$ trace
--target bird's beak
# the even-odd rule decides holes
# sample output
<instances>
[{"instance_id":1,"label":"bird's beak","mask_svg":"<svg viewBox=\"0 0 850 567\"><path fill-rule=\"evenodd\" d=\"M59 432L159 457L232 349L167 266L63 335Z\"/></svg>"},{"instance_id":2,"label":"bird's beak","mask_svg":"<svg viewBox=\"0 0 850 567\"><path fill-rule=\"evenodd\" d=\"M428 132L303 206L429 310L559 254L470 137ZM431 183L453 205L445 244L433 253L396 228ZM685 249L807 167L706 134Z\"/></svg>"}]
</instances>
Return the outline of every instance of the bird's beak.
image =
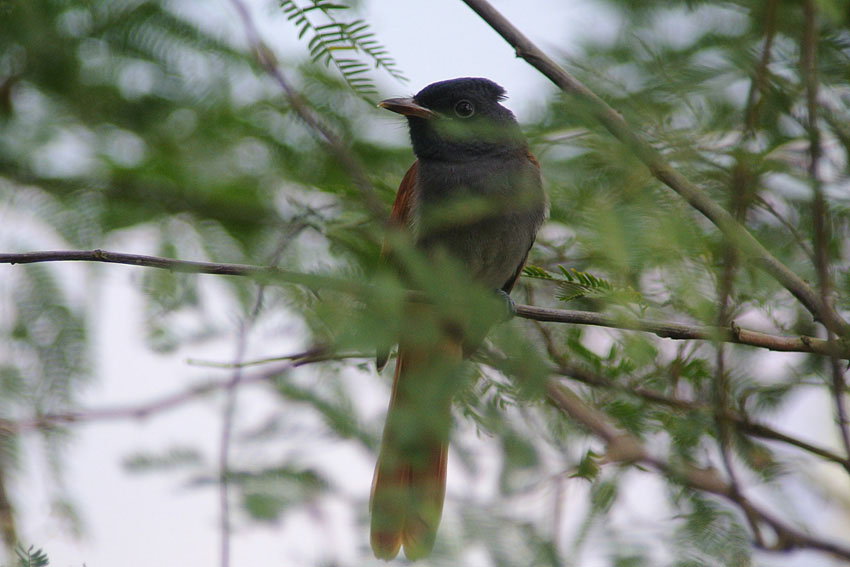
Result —
<instances>
[{"instance_id":1,"label":"bird's beak","mask_svg":"<svg viewBox=\"0 0 850 567\"><path fill-rule=\"evenodd\" d=\"M428 119L433 119L437 117L437 113L414 102L413 98L390 98L377 103L379 107L407 116L413 116Z\"/></svg>"}]
</instances>

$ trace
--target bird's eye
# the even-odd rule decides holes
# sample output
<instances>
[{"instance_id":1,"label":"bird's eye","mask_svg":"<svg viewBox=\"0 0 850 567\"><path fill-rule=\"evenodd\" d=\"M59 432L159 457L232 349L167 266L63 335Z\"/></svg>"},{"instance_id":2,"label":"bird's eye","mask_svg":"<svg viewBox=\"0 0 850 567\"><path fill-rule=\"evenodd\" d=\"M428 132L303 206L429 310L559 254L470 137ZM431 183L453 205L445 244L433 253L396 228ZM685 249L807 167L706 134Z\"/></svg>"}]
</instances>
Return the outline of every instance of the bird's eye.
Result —
<instances>
[{"instance_id":1,"label":"bird's eye","mask_svg":"<svg viewBox=\"0 0 850 567\"><path fill-rule=\"evenodd\" d=\"M475 112L475 108L473 104L469 101L464 99L457 102L454 108L456 115L462 118L467 118L472 116Z\"/></svg>"}]
</instances>

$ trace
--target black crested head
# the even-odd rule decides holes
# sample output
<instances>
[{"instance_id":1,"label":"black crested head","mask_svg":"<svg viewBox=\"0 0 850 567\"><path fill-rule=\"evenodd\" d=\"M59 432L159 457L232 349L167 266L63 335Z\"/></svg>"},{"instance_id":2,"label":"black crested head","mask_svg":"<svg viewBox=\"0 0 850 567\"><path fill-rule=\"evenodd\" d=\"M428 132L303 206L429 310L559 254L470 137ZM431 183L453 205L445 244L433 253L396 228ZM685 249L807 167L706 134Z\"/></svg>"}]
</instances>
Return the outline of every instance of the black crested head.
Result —
<instances>
[{"instance_id":1,"label":"black crested head","mask_svg":"<svg viewBox=\"0 0 850 567\"><path fill-rule=\"evenodd\" d=\"M434 83L424 88L411 99L389 99L379 104L385 108L406 115L409 122L411 139L414 151L418 158L451 161L464 161L488 155L497 155L525 149L527 145L513 113L499 103L505 98L505 90L495 82L482 78L459 78Z\"/></svg>"}]
</instances>

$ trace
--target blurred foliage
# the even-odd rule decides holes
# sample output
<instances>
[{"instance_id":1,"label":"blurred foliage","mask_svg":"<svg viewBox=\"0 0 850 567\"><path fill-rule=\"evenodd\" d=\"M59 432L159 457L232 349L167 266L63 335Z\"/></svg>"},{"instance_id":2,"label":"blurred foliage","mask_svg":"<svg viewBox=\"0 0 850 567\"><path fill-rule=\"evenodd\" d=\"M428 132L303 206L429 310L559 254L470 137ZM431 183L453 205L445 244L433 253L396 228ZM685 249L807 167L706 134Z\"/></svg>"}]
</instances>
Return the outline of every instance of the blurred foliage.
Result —
<instances>
[{"instance_id":1,"label":"blurred foliage","mask_svg":"<svg viewBox=\"0 0 850 567\"><path fill-rule=\"evenodd\" d=\"M309 32L310 36L308 46L312 59L329 65L333 63L351 88L362 95L377 94L376 88L368 73L370 64L357 58L361 54L370 59L376 68L382 68L395 79L406 82L407 79L390 56L388 50L377 40L368 23L362 19L357 19L347 22L338 20L337 13L350 9L347 5L321 0L312 0L312 3L303 8L291 0L282 0L281 7L287 18L299 28L298 38L304 38ZM321 24L314 24L310 18L319 13L325 21Z\"/></svg>"},{"instance_id":2,"label":"blurred foliage","mask_svg":"<svg viewBox=\"0 0 850 567\"><path fill-rule=\"evenodd\" d=\"M40 549L35 549L33 545L26 548L19 546L15 551L18 558L17 567L45 567L49 565L49 559L45 553Z\"/></svg>"},{"instance_id":3,"label":"blurred foliage","mask_svg":"<svg viewBox=\"0 0 850 567\"><path fill-rule=\"evenodd\" d=\"M210 26L195 2L135 1L0 0L0 248L5 251L95 248L130 242L146 253L185 259L268 265L374 284L371 292L269 285L262 292L248 278L211 278L146 269L132 281L145 302L143 324L148 347L159 352L189 352L197 345L236 344L239 325L221 314L235 312L308 345L321 344L342 358L282 372L270 382L279 410L232 443L245 460L227 474L249 521L273 522L336 498L356 512L358 543L365 532L366 486L353 498L338 470L314 454L343 445L374 454L381 425L361 405L363 380L380 381L364 354L392 344L404 329L405 288L416 287L437 304L440 317L479 337L504 315L498 300L465 280L463 266L426 264L404 241L392 244L405 278L379 260L384 220L368 213L355 186L252 58L251 52ZM757 488L793 524L827 526L789 494L790 485L813 501L833 500L810 469L816 456L736 430L723 441L713 406L721 396L744 419L782 424L781 412L814 387L828 398L830 380L822 357L777 355L738 345L724 347L725 380L719 380L717 344L673 341L641 333L515 321L495 328L460 375L453 456L475 484L492 485L493 498L451 492L432 564L457 564L474 548L492 565L565 565L588 561L619 566L780 564L782 558L754 552L746 519L732 506L636 467L613 468L592 436L542 400L553 370L574 364L595 376L594 383L567 382L583 399L673 463L722 468L721 442L747 487ZM774 255L808 282L816 282L805 85L800 72L802 12L799 2L605 1L618 33L583 44L564 65L616 109L680 171L735 214ZM724 282L729 277L730 319L772 334L816 335L817 324L776 281L735 255L709 222L658 181L574 99L555 95L526 130L544 172L552 210L515 297L539 305L621 313L696 325L729 324L718 320ZM121 267L51 265L2 267L0 298L0 418L19 419L76 409L100 345L90 343L106 274ZM379 111L365 101L379 72L404 77L353 4L285 2L279 7L281 32L302 36L303 54L278 61L315 115L345 141L387 209L411 157L409 148L387 145L372 125ZM819 128L824 150L819 181L827 198L830 239L825 249L839 309L850 310L847 242L850 225L850 13L845 2L823 0L818 5ZM196 448L179 445L159 452L135 452L124 462L128 470L190 475L190 487L218 483L215 461ZM15 436L2 436L0 494L5 494L22 468ZM43 431L58 464L63 430ZM646 483L649 476L657 483L641 500L628 494ZM772 37L766 65L761 64L767 36ZM692 402L685 409L662 399ZM52 471L61 487L62 465Z\"/></svg>"}]
</instances>

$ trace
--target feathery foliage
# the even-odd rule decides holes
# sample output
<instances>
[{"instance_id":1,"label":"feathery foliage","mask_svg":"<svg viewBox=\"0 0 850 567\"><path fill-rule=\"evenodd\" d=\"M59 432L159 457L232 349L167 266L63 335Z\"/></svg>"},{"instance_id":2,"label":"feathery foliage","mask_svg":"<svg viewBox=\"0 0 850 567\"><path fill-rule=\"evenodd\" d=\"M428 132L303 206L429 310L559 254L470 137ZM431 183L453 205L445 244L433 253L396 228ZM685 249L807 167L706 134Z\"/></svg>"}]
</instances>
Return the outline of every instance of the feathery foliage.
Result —
<instances>
[{"instance_id":1,"label":"feathery foliage","mask_svg":"<svg viewBox=\"0 0 850 567\"><path fill-rule=\"evenodd\" d=\"M49 559L45 553L40 549L35 549L33 545L26 548L20 545L15 549L18 560L17 567L47 567L49 564Z\"/></svg>"},{"instance_id":2,"label":"feathery foliage","mask_svg":"<svg viewBox=\"0 0 850 567\"><path fill-rule=\"evenodd\" d=\"M571 96L551 96L526 131L544 174L552 212L514 294L517 301L552 308L582 309L630 321L620 329L515 320L496 325L504 309L494 295L467 282L464 266L435 264L399 244L405 276L379 258L386 220L368 210L348 173L267 75L194 12L201 3L32 0L0 3L0 251L111 248L191 260L266 265L335 285L303 285L82 263L0 266L0 517L5 541L41 537L15 522L30 499L17 497L33 463L47 462L50 510L65 510L66 530L78 515L65 471L73 456L75 423L108 429L116 417L157 419L198 401L210 423L177 429L178 439L127 442L121 454L127 474L159 473L204 497L227 483L235 539L263 524L287 542L286 564L360 564L367 561L365 534L369 471L374 462L390 378L375 374L371 352L394 343L405 329L407 287L417 287L445 320L471 331L493 326L470 361L458 369L449 494L432 564L772 565L831 564L816 538L847 548L847 536L834 528L847 519L846 462L837 407L849 390L827 356L721 342L748 328L776 338L826 337L822 325L787 288L666 185ZM587 37L562 64L623 115L631 128L846 318L850 308L850 129L850 17L841 2L606 0L603 15L614 31ZM337 135L387 211L411 158L410 151L373 136L381 112L362 100L375 92L372 68L405 79L354 3L284 0L280 8L293 25L281 28L305 42L305 58L275 54L318 118ZM551 404L554 387L566 387L591 414L642 444L657 463L612 462L606 438ZM93 376L120 391L131 382L158 388L145 359L169 369L160 395L101 410L95 390L86 390ZM640 318L703 331L720 327L726 334L697 341L635 331L633 321ZM735 500L756 495L758 505L801 535L777 539ZM687 469L737 484L723 499L687 483ZM209 443L225 420L220 394L237 396L229 443ZM804 63L814 40L805 36L807 5L815 7L815 59ZM213 563L216 545L191 543L201 562ZM181 501L162 493L162 521ZM441 324L422 324L422 337L440 336ZM787 544L798 545L807 555L773 553ZM809 115L812 84L818 86L815 121ZM32 566L47 558L31 548L24 553ZM125 329L143 342L136 350L126 344ZM249 366L228 365L236 351ZM309 357L280 358L307 348ZM812 142L822 149L812 167Z\"/></svg>"},{"instance_id":3,"label":"feathery foliage","mask_svg":"<svg viewBox=\"0 0 850 567\"><path fill-rule=\"evenodd\" d=\"M616 288L609 281L587 272L579 271L573 268L567 268L562 265L558 265L559 275L553 274L537 266L529 265L523 268L522 275L526 277L551 281L557 283L558 289L557 299L565 302L584 297L614 301L618 299L622 301L639 304L641 303L641 295L630 287L620 289Z\"/></svg>"},{"instance_id":4,"label":"feathery foliage","mask_svg":"<svg viewBox=\"0 0 850 567\"><path fill-rule=\"evenodd\" d=\"M311 37L307 45L312 59L328 66L333 63L350 87L363 96L377 94L376 86L369 76L365 75L373 64L376 69L382 69L398 81L404 82L408 81L387 50L376 38L368 23L362 19L356 19L349 21L342 21L337 13L349 9L348 5L322 0L311 0L309 5L301 7L293 0L282 0L281 9L299 30L298 37L302 38L309 33ZM314 15L320 15L327 23L315 24L311 19ZM362 60L361 56L371 60L371 64Z\"/></svg>"}]
</instances>

